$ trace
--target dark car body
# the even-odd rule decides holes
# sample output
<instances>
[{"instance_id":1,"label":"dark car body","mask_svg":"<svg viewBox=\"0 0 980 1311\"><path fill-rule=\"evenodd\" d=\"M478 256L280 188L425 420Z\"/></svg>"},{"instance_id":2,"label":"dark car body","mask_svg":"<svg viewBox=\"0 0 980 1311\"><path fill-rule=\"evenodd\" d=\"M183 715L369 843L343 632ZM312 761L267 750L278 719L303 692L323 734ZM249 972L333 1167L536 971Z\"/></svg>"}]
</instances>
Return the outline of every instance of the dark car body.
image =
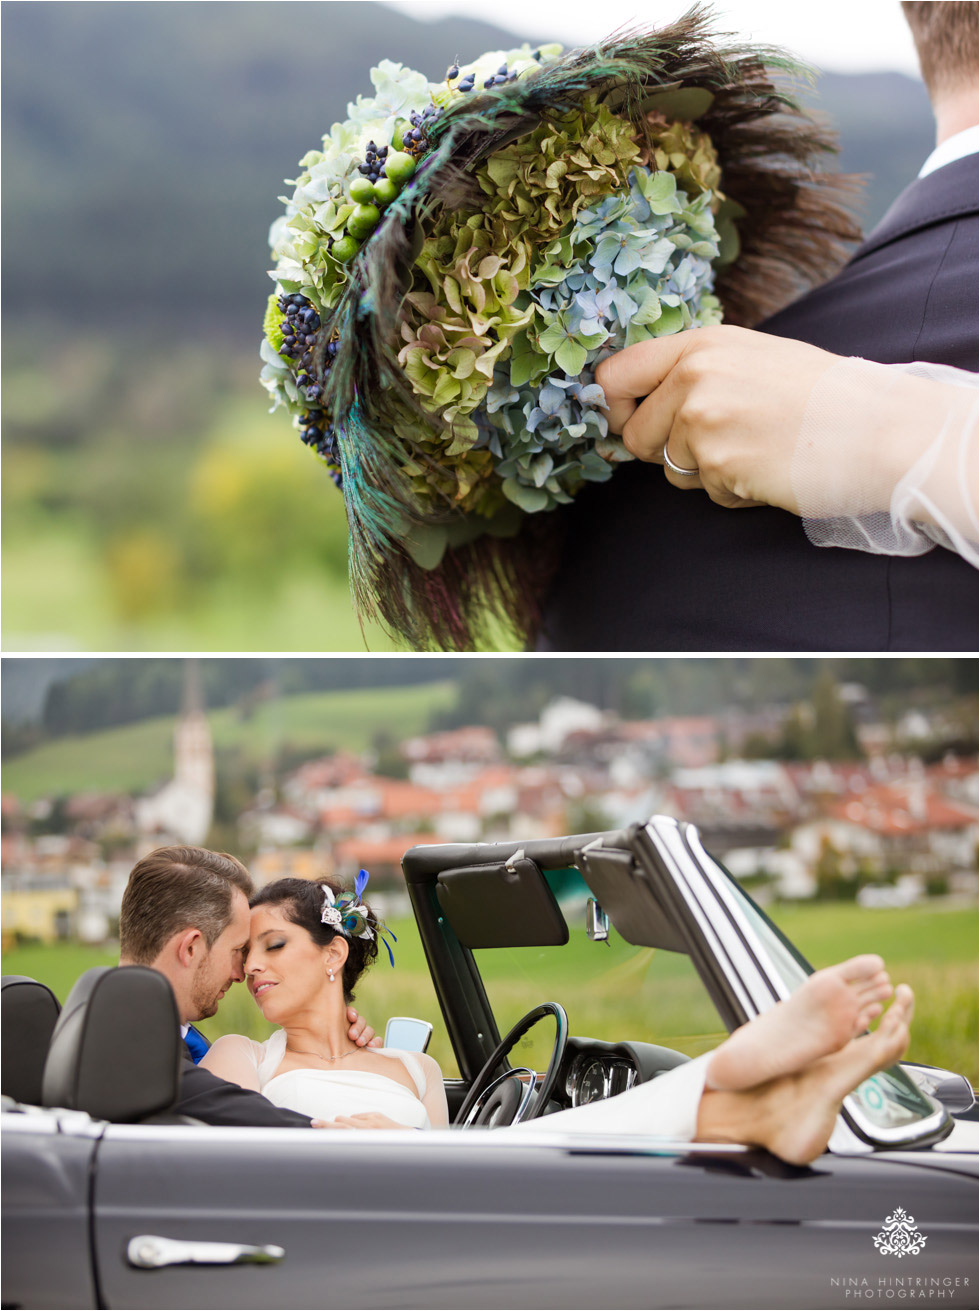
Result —
<instances>
[{"instance_id":1,"label":"dark car body","mask_svg":"<svg viewBox=\"0 0 980 1311\"><path fill-rule=\"evenodd\" d=\"M887 1106L878 1114L874 1098L849 1097L828 1151L808 1167L793 1167L758 1149L667 1140L650 1134L587 1135L549 1130L547 1113L515 1135L495 1130L321 1133L156 1123L110 1124L79 1112L4 1105L3 1302L5 1307L832 1307L910 1299L964 1307L977 1305L976 1132L967 1096L940 1072L894 1069L877 1088ZM462 1077L446 1087L456 1109L500 1038L474 952L497 945L561 944L569 929L544 875L575 868L626 941L688 954L727 1028L735 1027L789 992L808 967L737 885L703 852L695 829L657 817L626 831L515 843L416 847L406 853L403 867L429 966ZM574 1102L583 1061L642 1083L686 1058L625 1034L615 1043L570 1038L555 1081L554 1109ZM897 1231L905 1250L887 1250Z\"/></svg>"}]
</instances>

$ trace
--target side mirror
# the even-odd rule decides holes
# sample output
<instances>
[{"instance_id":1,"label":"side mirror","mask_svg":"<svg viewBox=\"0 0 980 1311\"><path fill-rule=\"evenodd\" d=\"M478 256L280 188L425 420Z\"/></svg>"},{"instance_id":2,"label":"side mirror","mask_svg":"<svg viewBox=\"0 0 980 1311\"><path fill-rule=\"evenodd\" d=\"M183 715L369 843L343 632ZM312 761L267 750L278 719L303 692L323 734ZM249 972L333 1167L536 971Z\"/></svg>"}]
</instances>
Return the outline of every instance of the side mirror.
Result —
<instances>
[{"instance_id":1,"label":"side mirror","mask_svg":"<svg viewBox=\"0 0 980 1311\"><path fill-rule=\"evenodd\" d=\"M387 1022L384 1040L384 1047L406 1051L424 1053L428 1046L434 1026L427 1021L408 1017L392 1017Z\"/></svg>"},{"instance_id":2,"label":"side mirror","mask_svg":"<svg viewBox=\"0 0 980 1311\"><path fill-rule=\"evenodd\" d=\"M904 1061L900 1065L912 1078L921 1090L941 1103L951 1114L965 1118L975 1118L977 1101L970 1081L963 1075L941 1068Z\"/></svg>"}]
</instances>

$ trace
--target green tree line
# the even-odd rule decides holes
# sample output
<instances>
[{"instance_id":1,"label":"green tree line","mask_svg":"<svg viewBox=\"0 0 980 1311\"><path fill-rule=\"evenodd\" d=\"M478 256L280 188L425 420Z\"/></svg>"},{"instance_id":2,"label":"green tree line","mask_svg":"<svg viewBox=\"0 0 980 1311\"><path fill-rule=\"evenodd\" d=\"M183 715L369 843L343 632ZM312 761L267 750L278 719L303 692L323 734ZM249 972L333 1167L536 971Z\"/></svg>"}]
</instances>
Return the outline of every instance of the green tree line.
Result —
<instances>
[{"instance_id":1,"label":"green tree line","mask_svg":"<svg viewBox=\"0 0 980 1311\"><path fill-rule=\"evenodd\" d=\"M855 682L896 713L905 708L911 696L919 707L948 702L975 693L975 660L917 657L889 661L848 658L770 657L568 659L402 657L368 660L358 657L308 658L213 658L196 661L204 704L213 708L236 705L245 716L263 699L305 692L400 686L453 679L457 690L453 706L432 716L433 730L485 723L500 732L513 723L533 719L556 696L573 697L630 719L711 713L736 705L747 709L806 701L809 716L791 709L777 750L786 758L807 758L815 754L846 757L858 754L852 719L837 694L839 684ZM162 658L90 660L77 675L60 677L49 685L31 737L9 733L8 755L44 739L90 731L178 711L188 673L183 659ZM27 662L9 658L15 676Z\"/></svg>"}]
</instances>

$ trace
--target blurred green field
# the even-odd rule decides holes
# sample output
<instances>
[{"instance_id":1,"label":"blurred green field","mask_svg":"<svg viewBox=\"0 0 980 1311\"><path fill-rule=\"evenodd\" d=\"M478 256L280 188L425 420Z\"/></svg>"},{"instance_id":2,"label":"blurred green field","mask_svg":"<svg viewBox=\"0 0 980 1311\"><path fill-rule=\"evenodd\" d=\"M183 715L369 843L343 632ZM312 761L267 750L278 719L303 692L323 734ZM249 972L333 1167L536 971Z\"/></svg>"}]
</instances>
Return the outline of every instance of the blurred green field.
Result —
<instances>
[{"instance_id":1,"label":"blurred green field","mask_svg":"<svg viewBox=\"0 0 980 1311\"><path fill-rule=\"evenodd\" d=\"M361 630L352 608L347 581L346 520L342 498L282 414L269 416L267 399L257 384L258 362L253 353L190 358L176 350L144 354L135 366L115 344L92 342L65 351L63 387L47 388L32 366L5 367L3 381L5 425L3 504L3 636L5 650L206 650L386 651L394 648L378 627Z\"/></svg>"},{"instance_id":2,"label":"blurred green field","mask_svg":"<svg viewBox=\"0 0 980 1311\"><path fill-rule=\"evenodd\" d=\"M613 950L589 941L574 927L567 947L540 950L484 950L476 955L501 1032L539 1001L556 1000L565 1004L573 1033L607 1040L636 1039L656 1042L696 1055L716 1044L725 1034L686 957L633 948L618 940ZM817 968L862 951L877 951L885 957L895 982L908 981L918 997L909 1058L958 1070L978 1083L977 1045L978 1004L975 909L937 907L867 910L850 905L778 906L772 917ZM436 1027L430 1049L448 1075L458 1072L431 985L414 920L392 920L397 939L395 971L383 959L363 978L356 1004L380 1032L389 1015L417 1015L432 1020ZM112 954L75 945L23 948L4 953L3 972L25 974L45 980L63 1000L76 976L91 965L115 963ZM224 1032L244 1032L261 1039L271 1031L242 987L230 991L218 1015L200 1026L212 1039ZM522 1058L535 1062L546 1053L541 1043L522 1049Z\"/></svg>"},{"instance_id":3,"label":"blurred green field","mask_svg":"<svg viewBox=\"0 0 980 1311\"><path fill-rule=\"evenodd\" d=\"M284 743L298 749L364 751L378 732L388 732L401 740L427 730L432 712L449 707L455 694L452 681L394 687L302 694L259 703L246 719L232 706L207 713L216 751L238 748L247 764L261 764L274 757ZM174 716L163 716L84 735L62 737L13 758L4 764L4 789L26 804L40 796L58 796L92 790L140 792L172 776Z\"/></svg>"},{"instance_id":4,"label":"blurred green field","mask_svg":"<svg viewBox=\"0 0 980 1311\"><path fill-rule=\"evenodd\" d=\"M347 523L344 502L319 460L302 443L282 411L270 416L268 398L258 385L258 354L217 346L206 352L171 343L160 351L92 338L65 346L59 357L59 388L50 388L36 362L21 351L4 364L3 590L3 642L5 651L390 651L398 648L376 624L359 625L350 598L347 574ZM514 649L513 638L495 632L493 649Z\"/></svg>"}]
</instances>

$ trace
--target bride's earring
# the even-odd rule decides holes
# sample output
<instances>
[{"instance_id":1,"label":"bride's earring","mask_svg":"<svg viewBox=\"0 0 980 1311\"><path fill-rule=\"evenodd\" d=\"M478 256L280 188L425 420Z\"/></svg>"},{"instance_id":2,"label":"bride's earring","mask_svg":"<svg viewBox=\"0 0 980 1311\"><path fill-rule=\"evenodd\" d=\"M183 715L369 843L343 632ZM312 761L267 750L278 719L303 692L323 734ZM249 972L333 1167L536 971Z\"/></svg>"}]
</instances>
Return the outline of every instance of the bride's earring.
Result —
<instances>
[{"instance_id":1,"label":"bride's earring","mask_svg":"<svg viewBox=\"0 0 980 1311\"><path fill-rule=\"evenodd\" d=\"M328 969L328 976L329 980L332 984L335 980L335 977L333 969Z\"/></svg>"}]
</instances>

